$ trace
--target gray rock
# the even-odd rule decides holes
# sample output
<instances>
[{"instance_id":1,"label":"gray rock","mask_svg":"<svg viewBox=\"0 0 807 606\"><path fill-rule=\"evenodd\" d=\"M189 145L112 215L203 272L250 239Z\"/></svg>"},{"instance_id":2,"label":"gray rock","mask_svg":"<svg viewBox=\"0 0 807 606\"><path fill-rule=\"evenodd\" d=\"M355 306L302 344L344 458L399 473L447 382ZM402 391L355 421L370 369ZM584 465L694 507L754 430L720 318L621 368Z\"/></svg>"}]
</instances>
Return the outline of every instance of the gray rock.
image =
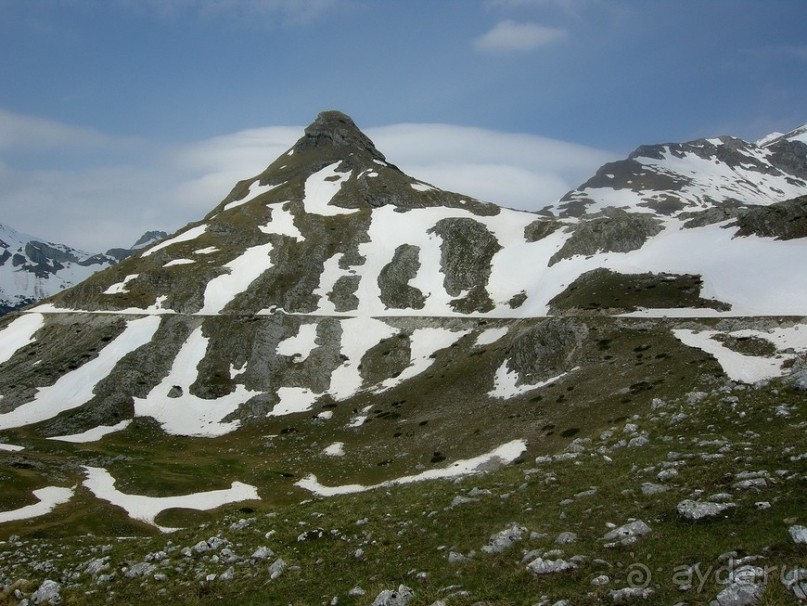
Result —
<instances>
[{"instance_id":1,"label":"gray rock","mask_svg":"<svg viewBox=\"0 0 807 606\"><path fill-rule=\"evenodd\" d=\"M695 521L718 517L724 512L734 507L735 503L718 503L706 501L696 501L687 499L678 503L677 510L681 517L688 520Z\"/></svg>"},{"instance_id":2,"label":"gray rock","mask_svg":"<svg viewBox=\"0 0 807 606\"><path fill-rule=\"evenodd\" d=\"M781 582L786 588L792 591L797 599L801 601L807 601L807 569L801 568L790 570L781 575Z\"/></svg>"},{"instance_id":3,"label":"gray rock","mask_svg":"<svg viewBox=\"0 0 807 606\"><path fill-rule=\"evenodd\" d=\"M60 594L61 589L61 585L55 581L46 579L34 593L31 598L31 603L38 605L40 604L56 606L62 603L62 598Z\"/></svg>"},{"instance_id":4,"label":"gray rock","mask_svg":"<svg viewBox=\"0 0 807 606\"><path fill-rule=\"evenodd\" d=\"M556 560L545 559L540 557L527 564L527 569L535 575L541 575L552 574L574 569L578 566L575 563L564 560L560 558Z\"/></svg>"},{"instance_id":5,"label":"gray rock","mask_svg":"<svg viewBox=\"0 0 807 606\"><path fill-rule=\"evenodd\" d=\"M85 573L95 577L101 572L109 568L109 564L110 556L105 556L105 557L94 559L87 563L85 570Z\"/></svg>"},{"instance_id":6,"label":"gray rock","mask_svg":"<svg viewBox=\"0 0 807 606\"><path fill-rule=\"evenodd\" d=\"M670 489L666 486L649 482L644 482L641 486L641 490L642 494L646 496L650 496L663 493Z\"/></svg>"},{"instance_id":7,"label":"gray rock","mask_svg":"<svg viewBox=\"0 0 807 606\"><path fill-rule=\"evenodd\" d=\"M523 539L527 532L525 527L513 523L507 528L491 536L488 544L482 547L483 552L492 554L496 553L500 553L510 548L514 543Z\"/></svg>"},{"instance_id":8,"label":"gray rock","mask_svg":"<svg viewBox=\"0 0 807 606\"><path fill-rule=\"evenodd\" d=\"M252 553L251 558L255 560L264 560L274 555L274 552L270 548L265 546L261 546Z\"/></svg>"},{"instance_id":9,"label":"gray rock","mask_svg":"<svg viewBox=\"0 0 807 606\"><path fill-rule=\"evenodd\" d=\"M642 520L634 520L611 530L603 536L603 540L613 542L605 546L629 545L636 542L637 538L651 532L651 528Z\"/></svg>"},{"instance_id":10,"label":"gray rock","mask_svg":"<svg viewBox=\"0 0 807 606\"><path fill-rule=\"evenodd\" d=\"M124 576L128 578L138 578L146 576L152 573L155 569L154 565L147 562L141 562L131 566L124 572Z\"/></svg>"},{"instance_id":11,"label":"gray rock","mask_svg":"<svg viewBox=\"0 0 807 606\"><path fill-rule=\"evenodd\" d=\"M807 527L799 525L794 525L789 528L788 531L791 536L793 540L796 544L807 544Z\"/></svg>"},{"instance_id":12,"label":"gray rock","mask_svg":"<svg viewBox=\"0 0 807 606\"><path fill-rule=\"evenodd\" d=\"M763 489L767 487L767 481L763 478L751 478L734 483L732 486L735 490L759 490Z\"/></svg>"},{"instance_id":13,"label":"gray rock","mask_svg":"<svg viewBox=\"0 0 807 606\"><path fill-rule=\"evenodd\" d=\"M636 599L648 599L653 595L654 591L650 588L632 587L627 587L618 590L614 590L610 592L614 604L625 604Z\"/></svg>"},{"instance_id":14,"label":"gray rock","mask_svg":"<svg viewBox=\"0 0 807 606\"><path fill-rule=\"evenodd\" d=\"M754 566L743 566L731 572L729 576L727 585L710 604L710 606L753 606L759 602L765 590L766 584L765 572L762 568Z\"/></svg>"},{"instance_id":15,"label":"gray rock","mask_svg":"<svg viewBox=\"0 0 807 606\"><path fill-rule=\"evenodd\" d=\"M408 587L402 584L400 584L397 590L384 590L376 597L371 606L406 606L414 597L414 592Z\"/></svg>"},{"instance_id":16,"label":"gray rock","mask_svg":"<svg viewBox=\"0 0 807 606\"><path fill-rule=\"evenodd\" d=\"M286 570L287 566L284 560L279 557L274 563L270 565L268 570L271 580L275 580Z\"/></svg>"},{"instance_id":17,"label":"gray rock","mask_svg":"<svg viewBox=\"0 0 807 606\"><path fill-rule=\"evenodd\" d=\"M569 544L575 542L578 538L576 533L566 531L568 532L563 532L558 535L555 540L555 544L562 545Z\"/></svg>"}]
</instances>

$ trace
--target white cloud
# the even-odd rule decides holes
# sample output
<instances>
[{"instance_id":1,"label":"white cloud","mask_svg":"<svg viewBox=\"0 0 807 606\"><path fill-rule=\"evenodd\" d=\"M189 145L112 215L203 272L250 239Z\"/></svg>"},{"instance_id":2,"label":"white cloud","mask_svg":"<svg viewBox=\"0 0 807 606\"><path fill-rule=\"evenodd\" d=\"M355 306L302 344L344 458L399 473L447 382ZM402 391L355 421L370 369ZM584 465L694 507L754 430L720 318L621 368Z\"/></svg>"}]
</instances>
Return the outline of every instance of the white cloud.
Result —
<instances>
[{"instance_id":1,"label":"white cloud","mask_svg":"<svg viewBox=\"0 0 807 606\"><path fill-rule=\"evenodd\" d=\"M120 145L131 146L132 140L116 140L112 137L90 128L77 127L35 117L22 115L4 110L0 107L0 151L8 149L21 150L42 150L88 148L103 148Z\"/></svg>"},{"instance_id":2,"label":"white cloud","mask_svg":"<svg viewBox=\"0 0 807 606\"><path fill-rule=\"evenodd\" d=\"M477 49L488 52L519 52L528 51L557 42L566 38L568 34L564 29L549 27L533 23L521 23L511 20L505 20L500 22L490 31L475 40L475 45Z\"/></svg>"},{"instance_id":3,"label":"white cloud","mask_svg":"<svg viewBox=\"0 0 807 606\"><path fill-rule=\"evenodd\" d=\"M90 157L81 165L59 165L60 154L41 153L36 156L48 168L21 168L8 161L23 143L12 138L0 158L0 220L23 232L93 252L131 245L147 229L162 229L170 232L204 216L227 195L237 181L255 176L291 146L303 133L303 127L269 127L252 129L174 147L138 145L136 155L130 151L115 159ZM409 175L440 187L515 208L539 210L588 178L602 163L615 158L601 151L543 137L442 124L399 124L365 130L385 156ZM56 132L74 133L71 126L49 123ZM115 150L118 140L98 133L99 138Z\"/></svg>"}]
</instances>

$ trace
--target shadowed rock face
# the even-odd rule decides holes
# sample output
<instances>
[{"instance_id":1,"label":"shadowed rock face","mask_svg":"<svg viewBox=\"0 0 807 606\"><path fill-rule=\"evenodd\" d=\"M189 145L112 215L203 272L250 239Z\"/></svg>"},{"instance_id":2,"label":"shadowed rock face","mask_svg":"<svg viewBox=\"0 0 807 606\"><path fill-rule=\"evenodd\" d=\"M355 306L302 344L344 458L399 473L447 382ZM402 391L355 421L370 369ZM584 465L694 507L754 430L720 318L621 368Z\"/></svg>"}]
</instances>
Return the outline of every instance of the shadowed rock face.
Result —
<instances>
[{"instance_id":1,"label":"shadowed rock face","mask_svg":"<svg viewBox=\"0 0 807 606\"><path fill-rule=\"evenodd\" d=\"M748 208L738 219L736 223L740 228L736 235L740 236L747 236L754 235L762 237L769 237L784 240L788 240L807 237L807 195L801 197L765 207L756 207Z\"/></svg>"}]
</instances>

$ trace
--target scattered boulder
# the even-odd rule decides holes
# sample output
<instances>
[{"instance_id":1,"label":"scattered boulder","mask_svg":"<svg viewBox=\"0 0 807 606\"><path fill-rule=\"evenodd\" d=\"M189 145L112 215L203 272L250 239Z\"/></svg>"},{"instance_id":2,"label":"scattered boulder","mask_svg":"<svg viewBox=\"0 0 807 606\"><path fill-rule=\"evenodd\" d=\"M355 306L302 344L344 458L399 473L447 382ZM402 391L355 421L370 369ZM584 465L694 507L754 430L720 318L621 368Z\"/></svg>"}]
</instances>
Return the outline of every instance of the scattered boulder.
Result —
<instances>
[{"instance_id":1,"label":"scattered boulder","mask_svg":"<svg viewBox=\"0 0 807 606\"><path fill-rule=\"evenodd\" d=\"M51 580L45 580L31 597L31 603L37 605L46 605L57 606L63 602L60 592L62 587L58 582Z\"/></svg>"},{"instance_id":2,"label":"scattered boulder","mask_svg":"<svg viewBox=\"0 0 807 606\"><path fill-rule=\"evenodd\" d=\"M400 584L397 590L385 590L380 593L373 602L371 606L406 606L414 597L414 592L408 587L402 584Z\"/></svg>"},{"instance_id":3,"label":"scattered boulder","mask_svg":"<svg viewBox=\"0 0 807 606\"><path fill-rule=\"evenodd\" d=\"M697 521L718 517L724 512L736 506L734 503L718 503L706 501L696 501L687 499L678 503L677 510L680 516L686 520Z\"/></svg>"},{"instance_id":4,"label":"scattered boulder","mask_svg":"<svg viewBox=\"0 0 807 606\"><path fill-rule=\"evenodd\" d=\"M535 575L539 575L552 574L577 568L577 564L564 560L561 558L554 560L538 557L527 565L527 569Z\"/></svg>"},{"instance_id":5,"label":"scattered boulder","mask_svg":"<svg viewBox=\"0 0 807 606\"><path fill-rule=\"evenodd\" d=\"M268 570L271 580L275 580L286 570L287 566L284 560L279 557L274 563L270 565Z\"/></svg>"},{"instance_id":6,"label":"scattered boulder","mask_svg":"<svg viewBox=\"0 0 807 606\"><path fill-rule=\"evenodd\" d=\"M651 528L642 520L634 520L611 530L603 536L604 541L610 541L605 546L612 548L618 546L623 546L630 545L636 542L639 536L642 536L651 532Z\"/></svg>"},{"instance_id":7,"label":"scattered boulder","mask_svg":"<svg viewBox=\"0 0 807 606\"><path fill-rule=\"evenodd\" d=\"M797 600L802 601L807 601L807 569L801 568L786 571L781 577L782 583L785 587L793 592Z\"/></svg>"},{"instance_id":8,"label":"scattered boulder","mask_svg":"<svg viewBox=\"0 0 807 606\"><path fill-rule=\"evenodd\" d=\"M796 544L807 544L807 527L799 525L795 525L788 528L789 533Z\"/></svg>"},{"instance_id":9,"label":"scattered boulder","mask_svg":"<svg viewBox=\"0 0 807 606\"><path fill-rule=\"evenodd\" d=\"M730 573L727 586L717 595L716 599L710 602L710 606L753 606L759 602L765 590L766 584L766 577L765 572L761 567L746 565L738 568Z\"/></svg>"},{"instance_id":10,"label":"scattered boulder","mask_svg":"<svg viewBox=\"0 0 807 606\"><path fill-rule=\"evenodd\" d=\"M483 552L491 554L500 553L510 548L514 543L522 540L527 532L528 529L513 522L509 527L491 536L489 543L481 548Z\"/></svg>"},{"instance_id":11,"label":"scattered boulder","mask_svg":"<svg viewBox=\"0 0 807 606\"><path fill-rule=\"evenodd\" d=\"M616 604L625 604L636 599L647 599L651 597L654 592L651 588L641 587L628 587L611 591L610 594L615 605Z\"/></svg>"}]
</instances>

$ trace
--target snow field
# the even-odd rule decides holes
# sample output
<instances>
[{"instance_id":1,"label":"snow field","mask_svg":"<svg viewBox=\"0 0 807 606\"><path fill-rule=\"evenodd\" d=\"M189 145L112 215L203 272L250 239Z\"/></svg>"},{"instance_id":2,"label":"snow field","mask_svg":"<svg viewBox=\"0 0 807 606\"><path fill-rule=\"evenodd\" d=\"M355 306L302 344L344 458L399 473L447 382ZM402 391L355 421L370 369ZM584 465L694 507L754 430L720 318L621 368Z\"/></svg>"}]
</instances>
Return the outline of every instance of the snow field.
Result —
<instances>
[{"instance_id":1,"label":"snow field","mask_svg":"<svg viewBox=\"0 0 807 606\"><path fill-rule=\"evenodd\" d=\"M128 292L127 284L131 281L137 278L140 274L129 274L120 282L114 284L108 287L102 294L108 294L106 295L117 294L123 294Z\"/></svg>"},{"instance_id":2,"label":"snow field","mask_svg":"<svg viewBox=\"0 0 807 606\"><path fill-rule=\"evenodd\" d=\"M294 216L288 209L288 203L276 203L267 205L271 210L271 220L259 228L263 233L270 234L284 235L292 238L298 241L303 241L305 238L294 223Z\"/></svg>"},{"instance_id":3,"label":"snow field","mask_svg":"<svg viewBox=\"0 0 807 606\"><path fill-rule=\"evenodd\" d=\"M0 414L0 430L25 426L52 418L65 411L79 407L92 399L95 387L102 379L106 378L115 366L124 356L149 342L156 332L160 324L160 318L152 315L128 321L125 330L116 338L100 351L96 357L75 370L63 375L51 386L39 388L33 400L5 414Z\"/></svg>"}]
</instances>

